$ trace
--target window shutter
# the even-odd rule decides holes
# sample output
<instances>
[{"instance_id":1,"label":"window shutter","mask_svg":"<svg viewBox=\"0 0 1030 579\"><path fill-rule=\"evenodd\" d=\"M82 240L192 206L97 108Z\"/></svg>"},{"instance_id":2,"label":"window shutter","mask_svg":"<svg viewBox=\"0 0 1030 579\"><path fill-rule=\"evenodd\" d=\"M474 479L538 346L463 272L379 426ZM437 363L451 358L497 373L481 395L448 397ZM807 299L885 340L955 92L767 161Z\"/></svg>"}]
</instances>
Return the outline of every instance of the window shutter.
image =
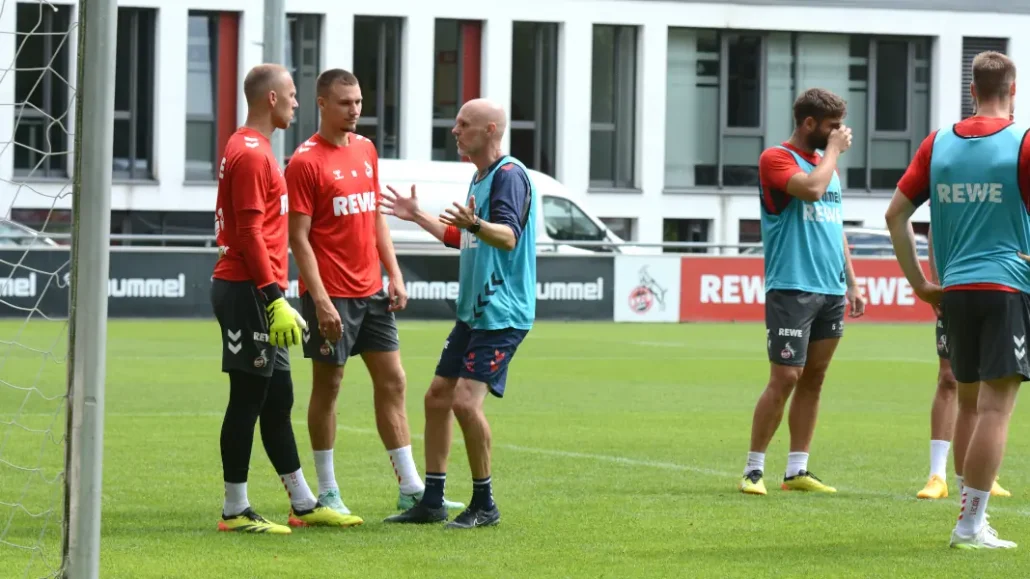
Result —
<instances>
[{"instance_id":1,"label":"window shutter","mask_svg":"<svg viewBox=\"0 0 1030 579\"><path fill-rule=\"evenodd\" d=\"M962 101L962 119L968 118L974 115L974 104L968 88L972 81L972 62L976 55L985 51L995 51L1007 54L1008 39L1002 38L964 37L962 49L962 84L961 89Z\"/></svg>"}]
</instances>

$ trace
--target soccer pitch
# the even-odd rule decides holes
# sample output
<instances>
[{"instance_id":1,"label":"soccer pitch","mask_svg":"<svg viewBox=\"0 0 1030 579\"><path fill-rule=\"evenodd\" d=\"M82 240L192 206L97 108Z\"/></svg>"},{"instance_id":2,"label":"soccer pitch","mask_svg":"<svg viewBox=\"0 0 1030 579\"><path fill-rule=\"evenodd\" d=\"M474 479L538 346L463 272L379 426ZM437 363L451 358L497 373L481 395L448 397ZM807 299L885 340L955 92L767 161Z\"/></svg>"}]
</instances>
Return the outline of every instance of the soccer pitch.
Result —
<instances>
[{"instance_id":1,"label":"soccer pitch","mask_svg":"<svg viewBox=\"0 0 1030 579\"><path fill-rule=\"evenodd\" d=\"M933 325L849 325L828 377L809 467L840 492L832 497L786 493L775 484L785 465L788 440L786 418L767 454L767 497L744 496L736 490L748 448L752 408L768 377L763 328L753 324L634 325L538 323L513 361L506 399L486 402L494 437L494 490L503 519L499 527L466 531L383 525L381 519L395 512L397 492L387 456L375 432L370 379L359 359L351 359L340 398L336 470L346 504L367 522L347 530L297 529L292 536L234 535L215 531L223 496L218 441L228 382L220 372L218 330L214 321L110 321L108 348L101 574L104 578L200 577L596 577L1024 577L1030 558L1030 414L1020 405L1014 416L1000 482L1015 496L990 500L991 524L1021 547L1011 552L958 552L947 548L957 511L957 496L934 503L915 499L928 473L929 409L937 373ZM66 366L44 361L30 349L3 347L0 423L18 413L21 424L38 424L56 405L35 399L22 409L24 394L8 386L34 384L49 392L62 390ZM447 323L402 322L402 350L409 383L408 405L416 462L423 475L422 399L449 328ZM286 522L287 499L256 435L249 486L251 504L269 519ZM311 369L297 348L293 355L296 396L293 420L308 483L317 485L305 423ZM62 322L0 323L3 335L45 352L64 330ZM472 485L457 425L446 494L467 503ZM40 520L0 505L0 523L11 524L6 541L34 544L40 534ZM60 506L30 487L23 496L24 476L0 475L0 502ZM13 434L3 443L1 460L33 464L41 450ZM0 544L0 576L22 576L31 554ZM50 468L61 461L60 449L53 447L42 461Z\"/></svg>"}]
</instances>

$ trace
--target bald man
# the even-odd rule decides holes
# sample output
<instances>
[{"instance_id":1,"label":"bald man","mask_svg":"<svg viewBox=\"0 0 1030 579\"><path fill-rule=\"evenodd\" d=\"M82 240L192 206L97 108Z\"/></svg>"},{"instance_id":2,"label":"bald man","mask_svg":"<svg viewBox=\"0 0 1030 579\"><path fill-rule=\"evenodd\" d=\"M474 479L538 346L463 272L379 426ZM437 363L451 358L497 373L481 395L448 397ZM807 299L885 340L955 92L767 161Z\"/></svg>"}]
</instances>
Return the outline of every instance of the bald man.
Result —
<instances>
[{"instance_id":1,"label":"bald man","mask_svg":"<svg viewBox=\"0 0 1030 579\"><path fill-rule=\"evenodd\" d=\"M290 526L348 526L358 523L319 503L304 480L290 418L293 391L288 348L299 344L306 322L285 299L283 292L288 286L288 205L285 179L270 146L270 138L275 130L288 128L297 106L296 91L290 72L278 65L264 64L253 68L244 79L244 91L248 105L247 122L229 138L219 167L215 225L219 256L214 268L211 300L222 338L222 372L229 374L230 394L221 431L220 443L225 491L222 515L218 525L220 531L272 534L291 534ZM290 499L288 526L268 521L251 508L246 490L255 426L260 418L262 444Z\"/></svg>"},{"instance_id":2,"label":"bald man","mask_svg":"<svg viewBox=\"0 0 1030 579\"><path fill-rule=\"evenodd\" d=\"M446 468L451 439L451 413L455 415L463 433L473 480L473 496L468 508L446 526L450 528L471 528L498 524L501 516L493 498L491 480L491 431L482 407L488 393L500 399L504 395L509 364L534 323L536 300L536 219L538 202L535 188L522 162L500 151L506 123L505 109L488 100L478 99L467 102L458 113L453 130L458 150L476 166L464 205L456 203L437 218L420 210L414 185L409 196L402 196L388 186L380 205L381 211L417 224L448 246L461 250L456 323L447 339L432 382L425 397L426 489L421 499L413 508L384 520L393 523L430 523L446 521L449 516L443 502Z\"/></svg>"}]
</instances>

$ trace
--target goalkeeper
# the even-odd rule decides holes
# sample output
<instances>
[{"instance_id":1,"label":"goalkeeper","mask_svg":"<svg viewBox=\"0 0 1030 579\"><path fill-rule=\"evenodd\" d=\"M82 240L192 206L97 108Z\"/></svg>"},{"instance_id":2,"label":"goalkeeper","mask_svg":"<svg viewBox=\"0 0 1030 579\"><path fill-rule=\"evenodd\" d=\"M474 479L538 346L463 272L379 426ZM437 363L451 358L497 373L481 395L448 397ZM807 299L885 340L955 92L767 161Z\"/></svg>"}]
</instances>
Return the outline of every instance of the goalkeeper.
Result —
<instances>
[{"instance_id":1,"label":"goalkeeper","mask_svg":"<svg viewBox=\"0 0 1030 579\"><path fill-rule=\"evenodd\" d=\"M305 322L283 297L288 281L288 215L286 183L269 143L274 130L288 128L297 106L296 90L290 73L281 66L267 64L254 67L243 81L248 107L247 122L229 138L219 167L215 226L220 255L213 272L212 305L221 330L223 349L221 370L229 375L230 395L221 431L220 446L226 495L219 530L273 534L290 534L290 527L265 520L250 507L247 494L247 481L255 428L259 418L263 446L291 500L289 526L352 526L362 520L344 516L318 503L303 477L291 422L293 395L288 348L299 343Z\"/></svg>"}]
</instances>

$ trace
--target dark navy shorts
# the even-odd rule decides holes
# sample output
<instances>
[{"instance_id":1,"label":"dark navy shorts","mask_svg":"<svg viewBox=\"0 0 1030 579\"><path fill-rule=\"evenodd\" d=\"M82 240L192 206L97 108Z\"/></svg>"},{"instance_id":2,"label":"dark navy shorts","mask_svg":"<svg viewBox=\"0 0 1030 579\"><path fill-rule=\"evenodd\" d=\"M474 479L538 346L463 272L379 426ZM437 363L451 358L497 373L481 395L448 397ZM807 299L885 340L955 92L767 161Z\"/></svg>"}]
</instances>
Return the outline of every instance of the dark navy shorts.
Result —
<instances>
[{"instance_id":1,"label":"dark navy shorts","mask_svg":"<svg viewBox=\"0 0 1030 579\"><path fill-rule=\"evenodd\" d=\"M448 336L436 370L436 375L445 378L466 378L486 383L490 393L499 398L503 397L509 365L517 349L529 331L511 328L493 330L474 330L466 323L458 321Z\"/></svg>"},{"instance_id":2,"label":"dark navy shorts","mask_svg":"<svg viewBox=\"0 0 1030 579\"><path fill-rule=\"evenodd\" d=\"M1030 295L1005 291L955 290L944 292L941 305L949 357L956 380L961 383L972 383L1018 376L1022 382L1030 381L1030 360L1027 355L1026 337L1030 329Z\"/></svg>"},{"instance_id":3,"label":"dark navy shorts","mask_svg":"<svg viewBox=\"0 0 1030 579\"><path fill-rule=\"evenodd\" d=\"M809 343L827 339L838 339L842 337L844 326L843 322L847 303L844 295L831 295L791 290L771 289L766 294L765 309L768 358L772 364L801 367L806 365Z\"/></svg>"}]
</instances>

